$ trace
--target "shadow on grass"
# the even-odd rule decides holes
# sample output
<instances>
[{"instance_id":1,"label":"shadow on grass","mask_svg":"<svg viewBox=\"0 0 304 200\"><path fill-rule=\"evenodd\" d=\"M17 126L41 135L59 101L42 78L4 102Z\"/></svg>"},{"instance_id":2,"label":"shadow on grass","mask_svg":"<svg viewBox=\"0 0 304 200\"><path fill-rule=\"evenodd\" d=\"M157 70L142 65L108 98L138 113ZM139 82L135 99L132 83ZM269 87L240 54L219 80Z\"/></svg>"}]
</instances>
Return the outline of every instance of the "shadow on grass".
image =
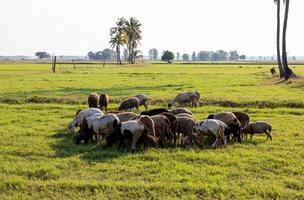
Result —
<instances>
[{"instance_id":1,"label":"shadow on grass","mask_svg":"<svg viewBox=\"0 0 304 200\"><path fill-rule=\"evenodd\" d=\"M115 144L112 148L107 148L104 141L99 142L98 144L94 144L94 143L76 145L74 141L72 140L73 136L74 135L70 133L65 129L60 129L62 130L57 130L55 135L49 136L50 137L56 139L56 142L50 146L56 151L56 157L64 158L74 156L80 156L81 159L86 161L89 162L106 162L110 160L129 155L132 151L129 149L125 149L119 150Z\"/></svg>"},{"instance_id":2,"label":"shadow on grass","mask_svg":"<svg viewBox=\"0 0 304 200\"><path fill-rule=\"evenodd\" d=\"M260 142L256 140L245 139L242 141L242 145L249 145L247 146L252 145L256 146L260 144L262 142Z\"/></svg>"}]
</instances>

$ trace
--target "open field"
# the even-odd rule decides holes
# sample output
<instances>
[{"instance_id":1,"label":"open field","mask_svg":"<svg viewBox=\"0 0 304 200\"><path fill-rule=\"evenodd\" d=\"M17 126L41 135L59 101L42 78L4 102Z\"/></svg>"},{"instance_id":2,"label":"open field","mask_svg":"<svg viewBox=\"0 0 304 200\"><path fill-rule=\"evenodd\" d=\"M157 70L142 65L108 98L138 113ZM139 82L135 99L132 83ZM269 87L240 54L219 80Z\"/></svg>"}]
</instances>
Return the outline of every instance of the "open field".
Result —
<instances>
[{"instance_id":1,"label":"open field","mask_svg":"<svg viewBox=\"0 0 304 200\"><path fill-rule=\"evenodd\" d=\"M170 199L176 198L191 199L203 198L210 199L304 199L304 119L304 79L295 80L285 83L275 84L276 80L271 78L269 74L270 66L250 65L161 65L125 66L121 67L96 65L81 65L75 70L72 65L58 65L58 73L52 75L49 64L0 64L0 199L26 199L41 198L64 199L69 198L74 199L82 197L90 198L133 199L143 198ZM202 106L192 110L197 120L203 119L211 113L227 110L245 110L250 116L252 121L261 120L269 121L273 127L273 141L265 141L265 135L254 136L253 141L247 140L241 144L236 144L218 150L193 148L185 149L151 149L131 155L128 150L104 149L103 143L77 146L72 142L72 136L66 129L66 125L72 117L77 109L86 107L86 97L91 92L107 92L113 100L109 108L115 109L122 98L139 93L144 93L151 97L152 107L166 106L166 102L177 93L190 90L200 90L202 97ZM293 70L300 75L304 75L304 66L296 65Z\"/></svg>"}]
</instances>

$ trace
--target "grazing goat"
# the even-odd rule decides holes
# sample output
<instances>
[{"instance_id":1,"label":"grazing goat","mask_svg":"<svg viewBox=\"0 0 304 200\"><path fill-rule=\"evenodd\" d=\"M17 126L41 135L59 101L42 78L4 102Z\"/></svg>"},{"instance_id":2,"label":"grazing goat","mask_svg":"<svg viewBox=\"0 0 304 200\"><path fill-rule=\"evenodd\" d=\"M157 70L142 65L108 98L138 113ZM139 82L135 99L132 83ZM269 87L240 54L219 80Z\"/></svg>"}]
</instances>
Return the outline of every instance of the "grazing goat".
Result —
<instances>
[{"instance_id":1,"label":"grazing goat","mask_svg":"<svg viewBox=\"0 0 304 200\"><path fill-rule=\"evenodd\" d=\"M169 112L167 109L163 108L155 108L157 109L153 109L148 111L144 111L139 114L142 115L146 115L150 116L157 115L164 112Z\"/></svg>"},{"instance_id":2,"label":"grazing goat","mask_svg":"<svg viewBox=\"0 0 304 200\"><path fill-rule=\"evenodd\" d=\"M226 126L227 128L226 124L219 120L213 119L208 119L198 123L196 123L193 129L194 133L195 134L193 134L196 139L196 142L200 144L202 147L204 144L204 135L209 135L211 134L215 136L216 138L215 142L210 146L217 148L218 147L219 147L222 142L226 145L225 132Z\"/></svg>"},{"instance_id":3,"label":"grazing goat","mask_svg":"<svg viewBox=\"0 0 304 200\"><path fill-rule=\"evenodd\" d=\"M122 101L118 109L119 111L124 110L131 110L132 108L136 108L138 111L139 103L139 99L135 97L130 97L132 98L129 98L125 100Z\"/></svg>"},{"instance_id":4,"label":"grazing goat","mask_svg":"<svg viewBox=\"0 0 304 200\"><path fill-rule=\"evenodd\" d=\"M95 114L88 116L84 117L82 124L80 127L80 128L76 135L74 136L73 140L76 140L76 144L80 144L80 143L82 140L83 139L87 144L89 140L95 141L93 139L94 134L97 142L97 134L95 134L92 127L90 128L88 128L88 121L90 121L94 119L95 118L99 118L103 116L104 114L99 113L95 113Z\"/></svg>"},{"instance_id":5,"label":"grazing goat","mask_svg":"<svg viewBox=\"0 0 304 200\"><path fill-rule=\"evenodd\" d=\"M160 114L164 116L169 120L170 124L171 130L172 135L173 133L174 141L174 146L176 146L177 138L177 127L178 125L176 116L168 112L164 112Z\"/></svg>"},{"instance_id":6,"label":"grazing goat","mask_svg":"<svg viewBox=\"0 0 304 200\"><path fill-rule=\"evenodd\" d=\"M103 114L103 113L100 109L96 108L90 108L88 109L82 110L78 110L75 116L74 116L72 121L68 123L67 128L73 133L75 133L75 129L77 126L81 126L84 118L86 117L94 114L97 113Z\"/></svg>"},{"instance_id":7,"label":"grazing goat","mask_svg":"<svg viewBox=\"0 0 304 200\"><path fill-rule=\"evenodd\" d=\"M187 114L192 115L192 112L186 108L178 108L170 110L170 114L171 113L175 115L182 114L183 113Z\"/></svg>"},{"instance_id":8,"label":"grazing goat","mask_svg":"<svg viewBox=\"0 0 304 200\"><path fill-rule=\"evenodd\" d=\"M192 107L197 107L199 104L200 97L200 93L196 91L194 92L189 92L179 93L175 98L170 101L169 101L168 105L169 109L171 106L177 102L180 106L183 106L190 103Z\"/></svg>"},{"instance_id":9,"label":"grazing goat","mask_svg":"<svg viewBox=\"0 0 304 200\"><path fill-rule=\"evenodd\" d=\"M92 128L94 132L97 136L97 139L99 139L107 137L113 130L113 124L116 124L120 122L118 117L114 114L107 114L100 117L92 119L87 121L88 127L88 128Z\"/></svg>"},{"instance_id":10,"label":"grazing goat","mask_svg":"<svg viewBox=\"0 0 304 200\"><path fill-rule=\"evenodd\" d=\"M143 94L139 94L135 96L133 96L139 99L139 106L142 106L143 105L147 111L148 107L148 97Z\"/></svg>"},{"instance_id":11,"label":"grazing goat","mask_svg":"<svg viewBox=\"0 0 304 200\"><path fill-rule=\"evenodd\" d=\"M227 125L231 123L237 123L240 127L241 125L241 124L236 116L231 112L220 112L218 113L217 113L213 115L209 115L207 119L216 119L221 121Z\"/></svg>"},{"instance_id":12,"label":"grazing goat","mask_svg":"<svg viewBox=\"0 0 304 200\"><path fill-rule=\"evenodd\" d=\"M151 117L154 123L155 129L155 134L158 139L158 145L162 147L169 144L174 138L173 134L171 133L171 129L170 122L167 117L166 117L162 115L155 115Z\"/></svg>"},{"instance_id":13,"label":"grazing goat","mask_svg":"<svg viewBox=\"0 0 304 200\"><path fill-rule=\"evenodd\" d=\"M107 114L105 115L95 116L91 116L84 119L83 126L80 130L78 135L76 137L76 144L79 144L84 139L86 144L89 140L89 139L93 140L93 138L94 134L97 142L102 136L103 138L109 135L113 130L113 124L119 123L119 121L118 117L114 114Z\"/></svg>"},{"instance_id":14,"label":"grazing goat","mask_svg":"<svg viewBox=\"0 0 304 200\"><path fill-rule=\"evenodd\" d=\"M241 125L241 128L243 128L247 126L249 122L249 118L248 114L245 113L240 111L235 111L233 112L232 112L237 118L239 121Z\"/></svg>"},{"instance_id":15,"label":"grazing goat","mask_svg":"<svg viewBox=\"0 0 304 200\"><path fill-rule=\"evenodd\" d=\"M186 144L185 140L186 142L185 138L189 138L192 139L193 137L193 130L194 126L196 123L193 119L186 117L176 117L177 121L177 138L179 142L180 134L181 132L183 135L182 145L184 145Z\"/></svg>"},{"instance_id":16,"label":"grazing goat","mask_svg":"<svg viewBox=\"0 0 304 200\"><path fill-rule=\"evenodd\" d=\"M113 124L114 129L108 137L106 137L107 146L110 147L115 143L119 141L119 149L122 145L125 149L125 145L124 140L128 140L131 141L131 145L132 153L136 152L135 151L135 148L138 142L143 143L144 147L148 147L148 132L145 126L140 122L136 120L132 120L130 121L124 122L116 124Z\"/></svg>"},{"instance_id":17,"label":"grazing goat","mask_svg":"<svg viewBox=\"0 0 304 200\"><path fill-rule=\"evenodd\" d=\"M99 106L100 110L103 110L104 108L105 112L107 112L107 108L109 103L109 96L106 94L101 94L99 98Z\"/></svg>"},{"instance_id":18,"label":"grazing goat","mask_svg":"<svg viewBox=\"0 0 304 200\"><path fill-rule=\"evenodd\" d=\"M98 94L96 93L91 93L88 97L88 104L89 108L98 108L99 98Z\"/></svg>"},{"instance_id":19,"label":"grazing goat","mask_svg":"<svg viewBox=\"0 0 304 200\"><path fill-rule=\"evenodd\" d=\"M259 122L255 122L249 123L246 127L241 130L243 134L245 134L247 139L247 134L250 134L250 137L251 141L254 134L258 134L265 133L267 137L266 139L268 139L268 137L271 141L272 139L271 133L272 127L268 122L264 122L260 121Z\"/></svg>"},{"instance_id":20,"label":"grazing goat","mask_svg":"<svg viewBox=\"0 0 304 200\"><path fill-rule=\"evenodd\" d=\"M228 142L230 142L230 137L231 133L233 135L232 140L233 142L236 138L240 144L242 140L241 133L241 129L239 125L235 123L231 123L229 124L228 124L226 129L225 130L225 135Z\"/></svg>"},{"instance_id":21,"label":"grazing goat","mask_svg":"<svg viewBox=\"0 0 304 200\"><path fill-rule=\"evenodd\" d=\"M154 121L153 120L150 116L146 115L141 115L133 118L130 120L137 120L143 124L147 128L148 132L148 138L149 144L150 144L155 147L158 147L158 142L157 144L158 138L156 137Z\"/></svg>"}]
</instances>

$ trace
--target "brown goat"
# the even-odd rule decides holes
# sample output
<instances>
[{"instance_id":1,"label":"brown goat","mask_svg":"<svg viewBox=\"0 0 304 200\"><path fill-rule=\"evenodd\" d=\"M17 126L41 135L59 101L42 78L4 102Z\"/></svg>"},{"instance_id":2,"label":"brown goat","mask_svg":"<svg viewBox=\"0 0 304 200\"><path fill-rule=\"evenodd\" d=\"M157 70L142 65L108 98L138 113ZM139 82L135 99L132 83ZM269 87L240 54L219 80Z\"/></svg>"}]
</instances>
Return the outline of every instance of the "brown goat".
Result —
<instances>
[{"instance_id":1,"label":"brown goat","mask_svg":"<svg viewBox=\"0 0 304 200\"><path fill-rule=\"evenodd\" d=\"M103 110L104 107L105 112L107 112L107 108L109 103L109 96L106 94L101 94L99 98L99 104L100 110Z\"/></svg>"},{"instance_id":2,"label":"brown goat","mask_svg":"<svg viewBox=\"0 0 304 200\"><path fill-rule=\"evenodd\" d=\"M194 126L196 123L193 119L186 117L178 117L176 118L177 120L177 125L178 123L177 129L178 141L180 137L180 133L184 134L183 135L183 137L188 136L186 137L193 138L193 130Z\"/></svg>"},{"instance_id":3,"label":"brown goat","mask_svg":"<svg viewBox=\"0 0 304 200\"><path fill-rule=\"evenodd\" d=\"M248 125L249 121L249 117L248 114L247 114L244 112L238 111L234 111L236 112L232 112L237 118L241 124L240 128L244 128Z\"/></svg>"},{"instance_id":4,"label":"brown goat","mask_svg":"<svg viewBox=\"0 0 304 200\"><path fill-rule=\"evenodd\" d=\"M99 98L98 94L96 93L91 93L88 97L88 104L89 108L98 108Z\"/></svg>"},{"instance_id":5,"label":"brown goat","mask_svg":"<svg viewBox=\"0 0 304 200\"><path fill-rule=\"evenodd\" d=\"M167 117L166 117L162 115L155 115L151 117L154 123L155 129L155 134L158 139L158 145L163 147L169 143L169 142L173 140L173 136L171 132L170 122Z\"/></svg>"},{"instance_id":6,"label":"brown goat","mask_svg":"<svg viewBox=\"0 0 304 200\"><path fill-rule=\"evenodd\" d=\"M174 146L176 146L177 138L177 129L178 123L177 125L177 120L176 116L171 113L167 112L164 112L160 114L164 116L170 121L171 129L171 133L173 134L174 140Z\"/></svg>"},{"instance_id":7,"label":"brown goat","mask_svg":"<svg viewBox=\"0 0 304 200\"><path fill-rule=\"evenodd\" d=\"M137 116L131 119L133 120L135 119L139 121L143 124L144 124L148 131L148 141L149 145L152 144L152 146L157 147L158 147L158 142L157 144L158 139L157 139L155 131L155 127L153 119L149 116L145 115L139 115L141 116Z\"/></svg>"}]
</instances>

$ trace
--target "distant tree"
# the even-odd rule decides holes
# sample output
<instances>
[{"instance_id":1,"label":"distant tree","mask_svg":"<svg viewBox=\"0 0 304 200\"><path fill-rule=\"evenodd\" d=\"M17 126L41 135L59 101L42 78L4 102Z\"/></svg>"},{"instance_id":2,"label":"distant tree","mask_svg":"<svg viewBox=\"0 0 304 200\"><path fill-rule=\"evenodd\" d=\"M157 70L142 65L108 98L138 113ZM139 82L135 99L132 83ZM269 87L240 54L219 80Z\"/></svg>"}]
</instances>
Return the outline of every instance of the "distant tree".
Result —
<instances>
[{"instance_id":1,"label":"distant tree","mask_svg":"<svg viewBox=\"0 0 304 200\"><path fill-rule=\"evenodd\" d=\"M92 60L96 59L95 58L95 52L94 54L91 50L89 53L88 51L88 55L87 53L89 59Z\"/></svg>"},{"instance_id":2,"label":"distant tree","mask_svg":"<svg viewBox=\"0 0 304 200\"><path fill-rule=\"evenodd\" d=\"M153 59L154 60L158 60L158 50L155 48L151 49L154 51L152 51L153 53L153 57L152 55Z\"/></svg>"},{"instance_id":3,"label":"distant tree","mask_svg":"<svg viewBox=\"0 0 304 200\"><path fill-rule=\"evenodd\" d=\"M239 59L239 55L235 49L234 51L230 51L229 54L229 60L231 61L235 61Z\"/></svg>"},{"instance_id":4,"label":"distant tree","mask_svg":"<svg viewBox=\"0 0 304 200\"><path fill-rule=\"evenodd\" d=\"M50 58L50 54L49 54L46 52L36 52L35 55L36 56L40 59L45 58Z\"/></svg>"},{"instance_id":5,"label":"distant tree","mask_svg":"<svg viewBox=\"0 0 304 200\"><path fill-rule=\"evenodd\" d=\"M155 48L151 49L149 51L149 59L152 60L157 60L158 58L158 50Z\"/></svg>"},{"instance_id":6,"label":"distant tree","mask_svg":"<svg viewBox=\"0 0 304 200\"><path fill-rule=\"evenodd\" d=\"M114 60L116 56L116 52L108 48L107 48L103 50L101 54L103 55L103 59L106 60Z\"/></svg>"},{"instance_id":7,"label":"distant tree","mask_svg":"<svg viewBox=\"0 0 304 200\"><path fill-rule=\"evenodd\" d=\"M95 56L96 60L106 60L103 52L101 51L99 51L95 53Z\"/></svg>"},{"instance_id":8,"label":"distant tree","mask_svg":"<svg viewBox=\"0 0 304 200\"><path fill-rule=\"evenodd\" d=\"M125 22L126 27L127 43L128 50L129 54L129 56L128 60L130 64L134 64L135 62L135 52L139 45L140 45L140 41L142 38L142 31L141 29L142 25L136 18L132 17L130 19Z\"/></svg>"},{"instance_id":9,"label":"distant tree","mask_svg":"<svg viewBox=\"0 0 304 200\"><path fill-rule=\"evenodd\" d=\"M110 29L110 35L111 37L109 42L111 46L112 49L116 48L116 58L117 64L122 64L121 60L120 51L120 47L125 44L126 44L127 40L126 27L126 19L122 17L121 19L120 17L116 23L116 26Z\"/></svg>"},{"instance_id":10,"label":"distant tree","mask_svg":"<svg viewBox=\"0 0 304 200\"><path fill-rule=\"evenodd\" d=\"M179 61L180 59L180 53L178 51L176 54L176 60Z\"/></svg>"},{"instance_id":11,"label":"distant tree","mask_svg":"<svg viewBox=\"0 0 304 200\"><path fill-rule=\"evenodd\" d=\"M182 57L183 61L189 61L189 55L187 54L183 54Z\"/></svg>"},{"instance_id":12,"label":"distant tree","mask_svg":"<svg viewBox=\"0 0 304 200\"><path fill-rule=\"evenodd\" d=\"M211 55L211 60L214 61L219 61L220 59L220 55L216 52L212 52Z\"/></svg>"},{"instance_id":13,"label":"distant tree","mask_svg":"<svg viewBox=\"0 0 304 200\"><path fill-rule=\"evenodd\" d=\"M153 60L153 49L150 49L149 52L149 59L152 60Z\"/></svg>"},{"instance_id":14,"label":"distant tree","mask_svg":"<svg viewBox=\"0 0 304 200\"><path fill-rule=\"evenodd\" d=\"M174 58L174 54L170 51L167 50L166 52L165 50L161 58L162 60L168 63L171 63Z\"/></svg>"},{"instance_id":15,"label":"distant tree","mask_svg":"<svg viewBox=\"0 0 304 200\"><path fill-rule=\"evenodd\" d=\"M101 51L95 52L95 53L91 51L89 53L88 51L88 56L90 60L104 60L103 52Z\"/></svg>"},{"instance_id":16,"label":"distant tree","mask_svg":"<svg viewBox=\"0 0 304 200\"><path fill-rule=\"evenodd\" d=\"M238 57L242 60L246 60L246 55L241 55Z\"/></svg>"},{"instance_id":17,"label":"distant tree","mask_svg":"<svg viewBox=\"0 0 304 200\"><path fill-rule=\"evenodd\" d=\"M196 61L197 58L195 50L192 54L192 61Z\"/></svg>"},{"instance_id":18,"label":"distant tree","mask_svg":"<svg viewBox=\"0 0 304 200\"><path fill-rule=\"evenodd\" d=\"M114 60L116 57L116 52L108 48L104 49L103 51L99 51L95 52L95 53L91 51L87 54L90 60Z\"/></svg>"},{"instance_id":19,"label":"distant tree","mask_svg":"<svg viewBox=\"0 0 304 200\"><path fill-rule=\"evenodd\" d=\"M123 53L123 57L126 62L128 59L128 50L126 49L124 49Z\"/></svg>"},{"instance_id":20,"label":"distant tree","mask_svg":"<svg viewBox=\"0 0 304 200\"><path fill-rule=\"evenodd\" d=\"M222 50L217 50L216 53L218 54L220 62L221 61L223 61L228 59L228 53L226 51Z\"/></svg>"},{"instance_id":21,"label":"distant tree","mask_svg":"<svg viewBox=\"0 0 304 200\"><path fill-rule=\"evenodd\" d=\"M135 62L136 60L143 59L143 56L141 51L140 50L136 50L133 52L134 56L133 54L134 58Z\"/></svg>"},{"instance_id":22,"label":"distant tree","mask_svg":"<svg viewBox=\"0 0 304 200\"><path fill-rule=\"evenodd\" d=\"M199 53L197 55L197 60L202 61L207 61L211 59L211 52L205 51L199 51Z\"/></svg>"}]
</instances>

